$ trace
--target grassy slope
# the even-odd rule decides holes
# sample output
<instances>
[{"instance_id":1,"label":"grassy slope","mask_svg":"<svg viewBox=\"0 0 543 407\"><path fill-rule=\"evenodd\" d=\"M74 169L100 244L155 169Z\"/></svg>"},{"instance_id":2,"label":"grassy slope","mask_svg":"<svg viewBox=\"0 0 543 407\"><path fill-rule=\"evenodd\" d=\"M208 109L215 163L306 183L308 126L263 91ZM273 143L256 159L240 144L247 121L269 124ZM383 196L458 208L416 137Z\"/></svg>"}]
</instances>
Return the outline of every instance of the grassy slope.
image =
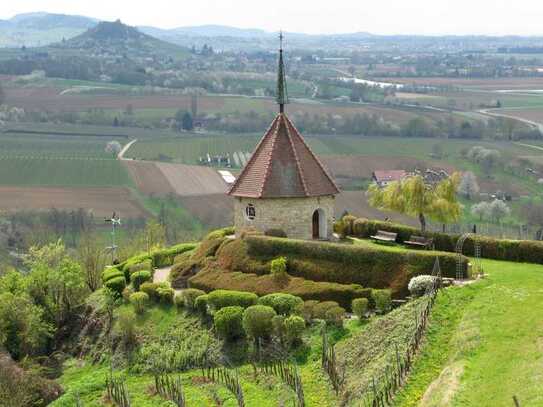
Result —
<instances>
[{"instance_id":1,"label":"grassy slope","mask_svg":"<svg viewBox=\"0 0 543 407\"><path fill-rule=\"evenodd\" d=\"M92 365L89 361L72 359L65 364L65 370L59 381L67 392L51 405L54 407L74 406L76 394L86 406L101 406L105 388L105 378L109 371L108 364ZM306 332L305 340L308 346L300 348L295 356L298 364L306 400L308 406L337 406L336 398L320 365L321 344L320 327L316 326ZM293 392L276 377L259 375L255 379L251 365L244 365L239 367L240 382L244 392L245 401L247 406L275 407L282 402L289 406L293 399ZM149 341L157 341L171 332L174 326L182 327L193 334L195 329L197 335L207 335L199 327L198 318L177 312L174 307L167 308L154 306L136 321L140 335L147 336ZM188 406L202 406L216 405L215 394L222 402L225 407L237 407L235 400L224 386L216 384L202 384L192 379L201 377L201 370L193 370L181 374ZM152 389L153 377L148 374L137 374L121 369L114 374L124 376L133 405L145 407L169 405L153 394ZM362 328L358 323L352 321L345 323L345 329L331 332L332 340L346 339ZM120 308L129 308L127 304Z\"/></svg>"},{"instance_id":2,"label":"grassy slope","mask_svg":"<svg viewBox=\"0 0 543 407\"><path fill-rule=\"evenodd\" d=\"M541 375L537 374L543 365L542 331L543 327L543 316L540 310L543 302L543 266L484 260L484 267L490 277L467 288L448 290L439 297L425 345L406 386L396 400L396 406L502 406L512 405L512 396L516 395L523 406L543 405L543 396L541 392Z\"/></svg>"}]
</instances>

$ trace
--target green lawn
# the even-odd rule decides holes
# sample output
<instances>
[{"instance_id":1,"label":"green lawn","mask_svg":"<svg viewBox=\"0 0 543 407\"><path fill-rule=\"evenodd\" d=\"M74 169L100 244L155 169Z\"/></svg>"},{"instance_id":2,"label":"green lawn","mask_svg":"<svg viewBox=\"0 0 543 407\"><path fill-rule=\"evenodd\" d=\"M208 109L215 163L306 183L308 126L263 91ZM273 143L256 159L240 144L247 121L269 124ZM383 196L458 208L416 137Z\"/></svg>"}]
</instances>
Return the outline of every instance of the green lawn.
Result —
<instances>
[{"instance_id":1,"label":"green lawn","mask_svg":"<svg viewBox=\"0 0 543 407\"><path fill-rule=\"evenodd\" d=\"M485 280L464 288L454 288L441 293L434 309L426 343L415 364L407 385L396 399L396 406L513 406L512 396L516 394L522 406L543 406L543 379L540 373L543 363L543 314L541 310L543 303L543 266L484 260L483 265L488 276Z\"/></svg>"}]
</instances>

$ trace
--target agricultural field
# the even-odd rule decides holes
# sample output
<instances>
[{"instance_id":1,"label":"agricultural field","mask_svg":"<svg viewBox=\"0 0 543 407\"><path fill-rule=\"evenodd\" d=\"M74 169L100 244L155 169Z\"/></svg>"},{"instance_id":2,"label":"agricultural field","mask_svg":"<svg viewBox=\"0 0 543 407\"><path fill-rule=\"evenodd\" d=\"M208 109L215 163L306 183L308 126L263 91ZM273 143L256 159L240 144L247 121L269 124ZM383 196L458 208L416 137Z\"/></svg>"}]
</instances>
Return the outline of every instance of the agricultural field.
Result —
<instances>
[{"instance_id":1,"label":"agricultural field","mask_svg":"<svg viewBox=\"0 0 543 407\"><path fill-rule=\"evenodd\" d=\"M112 210L116 210L120 215L126 218L135 218L146 217L149 213L140 203L138 199L129 188L117 187L113 188L103 187L44 187L0 186L0 212L29 211L39 211L54 208L61 210L77 210L81 208L86 209L93 213L95 217L111 216Z\"/></svg>"},{"instance_id":2,"label":"agricultural field","mask_svg":"<svg viewBox=\"0 0 543 407\"><path fill-rule=\"evenodd\" d=\"M19 186L55 186L78 187L121 186L132 186L133 183L125 168L118 161L110 159L76 158L36 158L31 156L17 158L5 157L0 158L0 185Z\"/></svg>"}]
</instances>

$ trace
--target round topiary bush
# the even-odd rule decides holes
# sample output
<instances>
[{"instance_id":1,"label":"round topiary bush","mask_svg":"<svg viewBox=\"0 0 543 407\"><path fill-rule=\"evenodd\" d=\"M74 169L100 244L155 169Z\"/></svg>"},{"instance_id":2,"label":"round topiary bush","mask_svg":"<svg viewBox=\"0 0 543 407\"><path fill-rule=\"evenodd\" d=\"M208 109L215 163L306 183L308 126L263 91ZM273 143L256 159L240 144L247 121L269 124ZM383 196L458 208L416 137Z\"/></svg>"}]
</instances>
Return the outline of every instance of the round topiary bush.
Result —
<instances>
[{"instance_id":1,"label":"round topiary bush","mask_svg":"<svg viewBox=\"0 0 543 407\"><path fill-rule=\"evenodd\" d=\"M151 280L151 272L147 270L140 270L142 271L137 271L133 273L132 273L130 278L132 283L135 290L138 291L141 285L142 284L146 282Z\"/></svg>"},{"instance_id":2,"label":"round topiary bush","mask_svg":"<svg viewBox=\"0 0 543 407\"><path fill-rule=\"evenodd\" d=\"M149 302L149 295L143 292L135 292L130 295L129 300L132 305L133 305L134 309L137 314L142 314L145 310L146 307Z\"/></svg>"},{"instance_id":3,"label":"round topiary bush","mask_svg":"<svg viewBox=\"0 0 543 407\"><path fill-rule=\"evenodd\" d=\"M222 338L231 341L239 338L243 336L245 331L242 325L244 309L239 306L229 306L222 308L214 314L213 319L214 324L217 334Z\"/></svg>"},{"instance_id":4,"label":"round topiary bush","mask_svg":"<svg viewBox=\"0 0 543 407\"><path fill-rule=\"evenodd\" d=\"M106 269L105 269L102 274L102 281L105 283L110 280L114 278L120 277L124 277L125 275L122 271L117 269L118 268L111 267Z\"/></svg>"},{"instance_id":5,"label":"round topiary bush","mask_svg":"<svg viewBox=\"0 0 543 407\"><path fill-rule=\"evenodd\" d=\"M365 318L368 311L369 305L369 300L366 298L357 298L352 301L352 307L353 313L360 319L358 320L362 320Z\"/></svg>"},{"instance_id":6,"label":"round topiary bush","mask_svg":"<svg viewBox=\"0 0 543 407\"><path fill-rule=\"evenodd\" d=\"M150 282L146 282L140 285L140 290L141 292L145 292L149 296L150 300L154 301L158 301L159 299L158 293L157 290L159 286L155 283Z\"/></svg>"},{"instance_id":7,"label":"round topiary bush","mask_svg":"<svg viewBox=\"0 0 543 407\"><path fill-rule=\"evenodd\" d=\"M174 305L179 308L185 307L184 306L184 300L182 294L183 293L176 293L174 297Z\"/></svg>"},{"instance_id":8,"label":"round topiary bush","mask_svg":"<svg viewBox=\"0 0 543 407\"><path fill-rule=\"evenodd\" d=\"M270 268L270 272L274 280L279 282L283 282L288 279L287 268L287 259L284 257L279 257L271 261Z\"/></svg>"},{"instance_id":9,"label":"round topiary bush","mask_svg":"<svg viewBox=\"0 0 543 407\"><path fill-rule=\"evenodd\" d=\"M272 307L261 305L253 305L246 309L243 314L243 327L247 335L255 339L261 338L265 339L269 338L273 330L272 318L277 315Z\"/></svg>"},{"instance_id":10,"label":"round topiary bush","mask_svg":"<svg viewBox=\"0 0 543 407\"><path fill-rule=\"evenodd\" d=\"M173 304L173 303L175 292L173 288L169 287L162 286L157 288L157 291L159 302L163 304L169 305Z\"/></svg>"},{"instance_id":11,"label":"round topiary bush","mask_svg":"<svg viewBox=\"0 0 543 407\"><path fill-rule=\"evenodd\" d=\"M343 325L343 321L345 318L346 313L345 309L339 306L335 306L328 309L325 314L325 318L326 323L335 326L340 327Z\"/></svg>"},{"instance_id":12,"label":"round topiary bush","mask_svg":"<svg viewBox=\"0 0 543 407\"><path fill-rule=\"evenodd\" d=\"M203 316L207 315L208 313L208 296L206 295L201 295L196 298L195 303L195 309Z\"/></svg>"},{"instance_id":13,"label":"round topiary bush","mask_svg":"<svg viewBox=\"0 0 543 407\"><path fill-rule=\"evenodd\" d=\"M372 297L375 304L375 308L377 312L383 314L390 311L392 304L391 295L391 291L388 289L384 289L380 290L372 290Z\"/></svg>"},{"instance_id":14,"label":"round topiary bush","mask_svg":"<svg viewBox=\"0 0 543 407\"><path fill-rule=\"evenodd\" d=\"M184 305L187 309L191 311L195 310L196 306L195 302L197 298L201 296L207 294L203 291L198 289L190 288L189 288L181 291L181 295L183 299Z\"/></svg>"},{"instance_id":15,"label":"round topiary bush","mask_svg":"<svg viewBox=\"0 0 543 407\"><path fill-rule=\"evenodd\" d=\"M337 307L339 307L338 303L334 301L322 301L324 302L320 302L313 307L313 316L314 318L326 320L326 313L329 309Z\"/></svg>"},{"instance_id":16,"label":"round topiary bush","mask_svg":"<svg viewBox=\"0 0 543 407\"><path fill-rule=\"evenodd\" d=\"M303 305L303 300L299 297L290 294L282 293L272 293L259 298L258 301L259 304L269 306L273 308L279 314L287 316L293 313Z\"/></svg>"},{"instance_id":17,"label":"round topiary bush","mask_svg":"<svg viewBox=\"0 0 543 407\"><path fill-rule=\"evenodd\" d=\"M306 300L300 308L300 313L306 322L307 323L311 323L314 318L315 318L314 311L315 306L319 303L317 300Z\"/></svg>"},{"instance_id":18,"label":"round topiary bush","mask_svg":"<svg viewBox=\"0 0 543 407\"><path fill-rule=\"evenodd\" d=\"M434 287L437 282L437 277L429 275L418 275L420 276L412 277L408 285L408 288L412 296L419 297L430 291Z\"/></svg>"},{"instance_id":19,"label":"round topiary bush","mask_svg":"<svg viewBox=\"0 0 543 407\"><path fill-rule=\"evenodd\" d=\"M281 343L283 343L286 339L286 335L285 328L284 324L285 316L281 315L277 315L272 318L272 325L273 335L278 338L280 339Z\"/></svg>"},{"instance_id":20,"label":"round topiary bush","mask_svg":"<svg viewBox=\"0 0 543 407\"><path fill-rule=\"evenodd\" d=\"M116 277L115 277L105 282L105 286L119 295L123 295L122 294L123 291L126 286L126 280L124 276L124 275Z\"/></svg>"},{"instance_id":21,"label":"round topiary bush","mask_svg":"<svg viewBox=\"0 0 543 407\"><path fill-rule=\"evenodd\" d=\"M258 296L255 294L250 292L246 292L226 290L214 290L208 294L208 303L211 308L215 311L227 306L240 306L244 308L257 304Z\"/></svg>"},{"instance_id":22,"label":"round topiary bush","mask_svg":"<svg viewBox=\"0 0 543 407\"><path fill-rule=\"evenodd\" d=\"M305 328L305 322L303 318L295 315L291 315L284 320L284 329L287 341L292 344L300 343L303 332Z\"/></svg>"}]
</instances>

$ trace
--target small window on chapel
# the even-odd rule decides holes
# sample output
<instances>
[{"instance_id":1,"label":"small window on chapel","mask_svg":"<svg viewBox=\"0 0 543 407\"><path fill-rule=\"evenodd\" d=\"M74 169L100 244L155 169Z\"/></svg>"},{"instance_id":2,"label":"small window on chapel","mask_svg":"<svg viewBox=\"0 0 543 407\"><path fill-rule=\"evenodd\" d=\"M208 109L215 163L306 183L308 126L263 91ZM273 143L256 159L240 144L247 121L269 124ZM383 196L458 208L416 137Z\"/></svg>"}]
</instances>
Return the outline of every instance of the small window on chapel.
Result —
<instances>
[{"instance_id":1,"label":"small window on chapel","mask_svg":"<svg viewBox=\"0 0 543 407\"><path fill-rule=\"evenodd\" d=\"M256 213L255 208L253 204L248 204L245 209L245 215L248 220L254 220L256 216Z\"/></svg>"}]
</instances>

